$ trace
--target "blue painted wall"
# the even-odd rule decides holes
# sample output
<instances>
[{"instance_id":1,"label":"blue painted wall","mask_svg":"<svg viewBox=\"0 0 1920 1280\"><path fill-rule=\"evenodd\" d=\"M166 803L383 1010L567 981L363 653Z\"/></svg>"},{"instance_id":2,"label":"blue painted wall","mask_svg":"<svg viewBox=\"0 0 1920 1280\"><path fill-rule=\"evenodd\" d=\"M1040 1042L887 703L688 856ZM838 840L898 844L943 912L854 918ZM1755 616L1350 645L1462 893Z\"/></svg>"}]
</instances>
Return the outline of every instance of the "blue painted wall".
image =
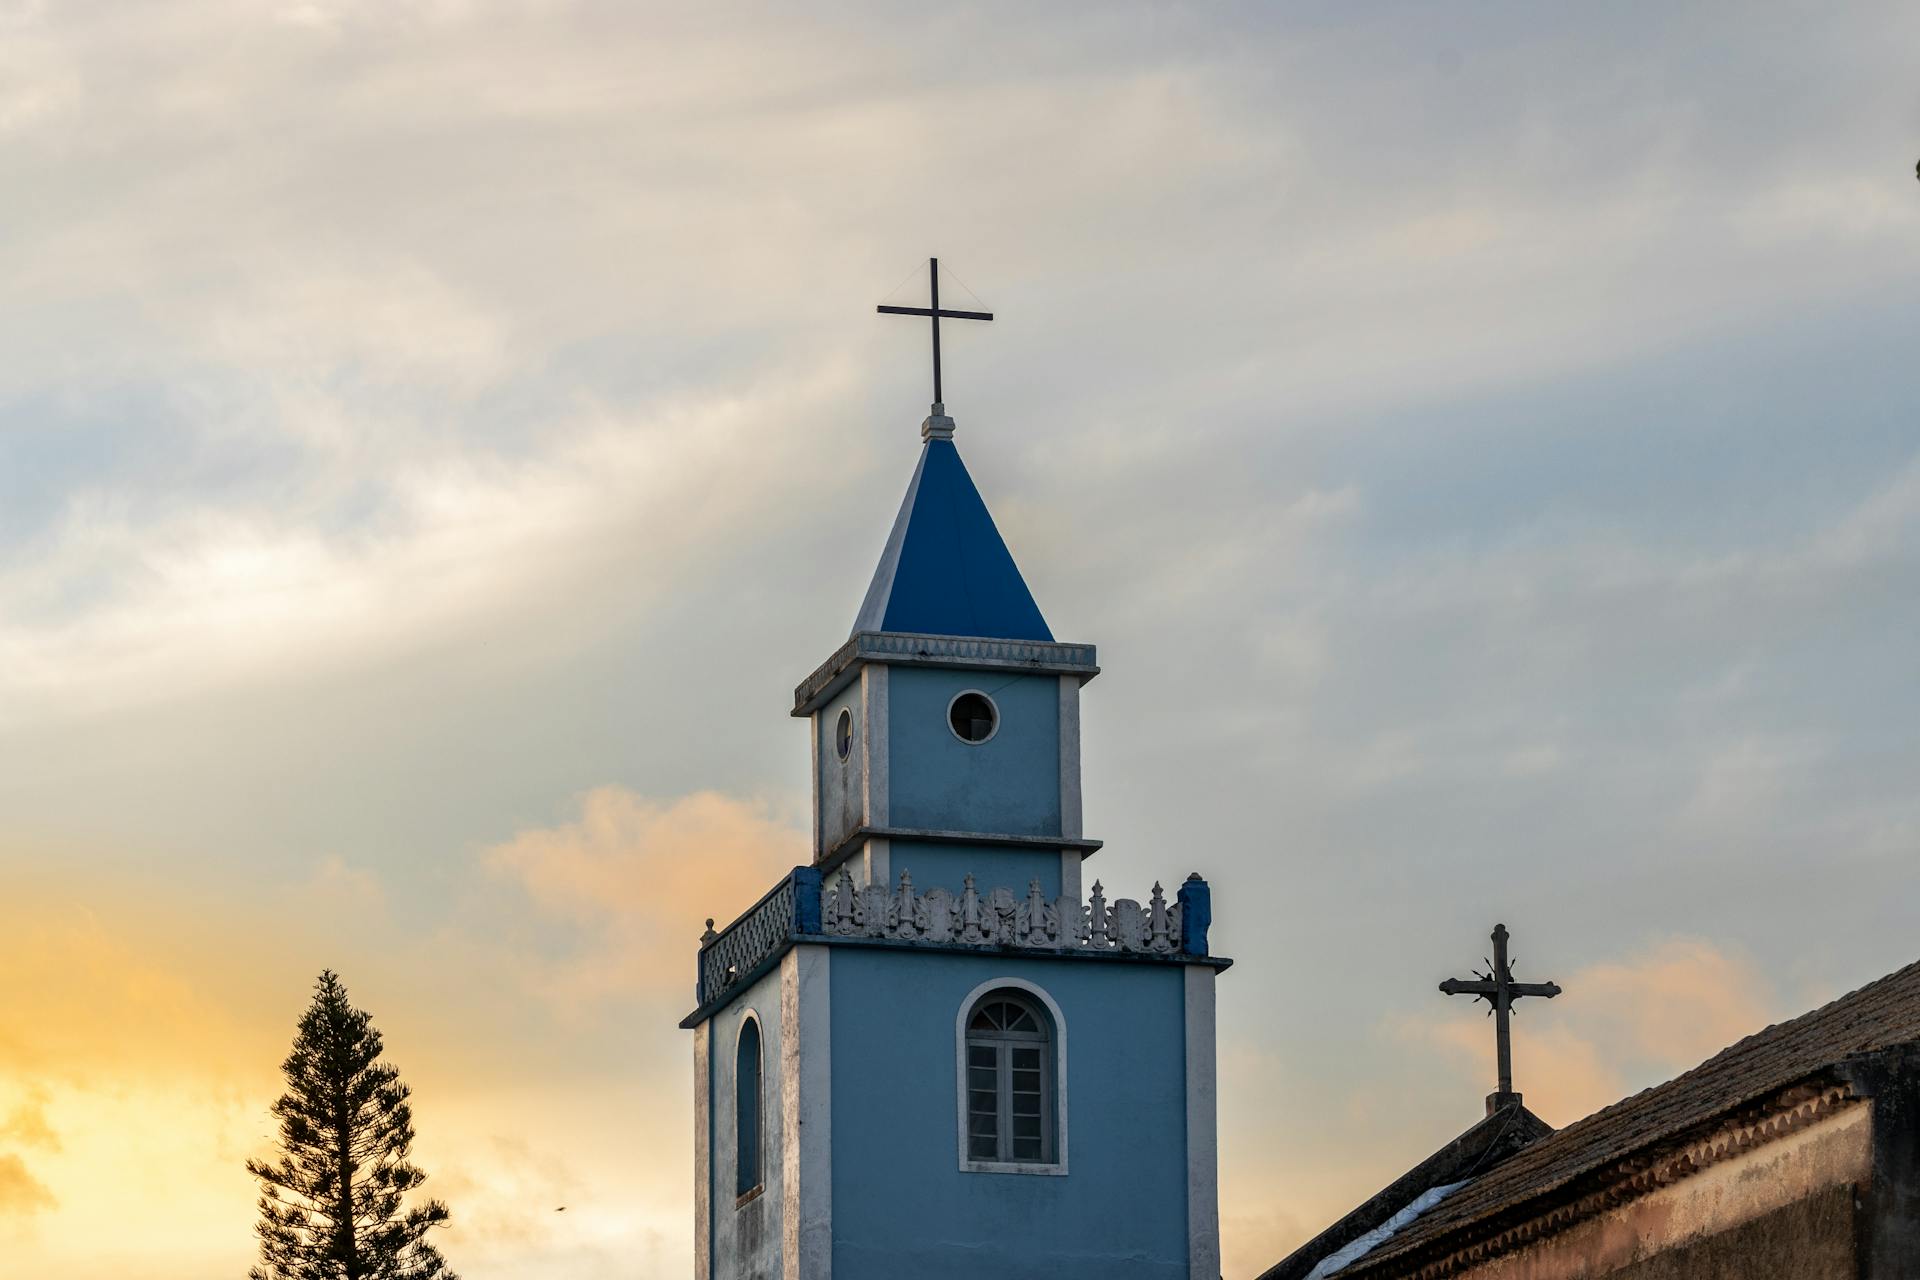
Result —
<instances>
[{"instance_id":1,"label":"blue painted wall","mask_svg":"<svg viewBox=\"0 0 1920 1280\"><path fill-rule=\"evenodd\" d=\"M1034 835L1061 834L1059 684L1056 676L1028 676L901 665L889 671L889 824L896 827ZM979 744L963 743L950 729L946 711L953 697L967 688L985 691L999 707L1001 725L992 740Z\"/></svg>"},{"instance_id":2,"label":"blue painted wall","mask_svg":"<svg viewBox=\"0 0 1920 1280\"><path fill-rule=\"evenodd\" d=\"M1037 1280L1071 1276L1123 1276L1131 1280L1175 1280L1187 1271L1183 984L1180 966L957 955L847 946L834 948L831 969L833 1274L836 1280ZM958 1166L955 1023L963 998L984 980L1008 976L1026 978L1048 991L1066 1018L1069 1174L1054 1176L962 1172Z\"/></svg>"},{"instance_id":3,"label":"blue painted wall","mask_svg":"<svg viewBox=\"0 0 1920 1280\"><path fill-rule=\"evenodd\" d=\"M941 885L958 896L968 873L975 875L976 887L983 895L995 887L1006 887L1024 899L1030 881L1037 877L1049 902L1061 894L1060 856L1057 849L1029 850L990 846L931 844L896 839L891 842L890 875L895 884L902 870L910 872L917 892Z\"/></svg>"}]
</instances>

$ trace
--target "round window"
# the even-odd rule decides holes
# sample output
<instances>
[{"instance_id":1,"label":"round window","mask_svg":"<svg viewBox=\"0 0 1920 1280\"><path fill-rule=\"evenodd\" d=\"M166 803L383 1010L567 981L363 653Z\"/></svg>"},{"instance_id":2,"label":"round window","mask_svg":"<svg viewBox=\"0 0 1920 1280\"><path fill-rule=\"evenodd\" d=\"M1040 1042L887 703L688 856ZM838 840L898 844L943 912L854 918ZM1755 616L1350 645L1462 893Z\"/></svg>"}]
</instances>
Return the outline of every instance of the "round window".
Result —
<instances>
[{"instance_id":1,"label":"round window","mask_svg":"<svg viewBox=\"0 0 1920 1280\"><path fill-rule=\"evenodd\" d=\"M849 758L852 742L852 721L850 709L843 709L838 719L835 732L835 749L839 760L843 762Z\"/></svg>"},{"instance_id":2,"label":"round window","mask_svg":"<svg viewBox=\"0 0 1920 1280\"><path fill-rule=\"evenodd\" d=\"M984 694L977 691L965 691L955 697L950 704L948 713L951 730L963 741L972 744L984 743L995 735L998 725L998 713L995 704Z\"/></svg>"}]
</instances>

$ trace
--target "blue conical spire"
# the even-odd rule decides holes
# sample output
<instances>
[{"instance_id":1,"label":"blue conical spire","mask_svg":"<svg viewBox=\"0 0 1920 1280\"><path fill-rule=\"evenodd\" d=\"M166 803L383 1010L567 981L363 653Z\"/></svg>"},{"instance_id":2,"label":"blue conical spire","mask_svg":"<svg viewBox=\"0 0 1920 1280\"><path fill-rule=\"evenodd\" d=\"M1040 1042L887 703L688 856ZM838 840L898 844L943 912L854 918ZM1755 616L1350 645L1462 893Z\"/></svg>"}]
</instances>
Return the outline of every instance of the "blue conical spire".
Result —
<instances>
[{"instance_id":1,"label":"blue conical spire","mask_svg":"<svg viewBox=\"0 0 1920 1280\"><path fill-rule=\"evenodd\" d=\"M923 428L923 451L853 629L1041 641L1054 639L952 441L952 421L937 407Z\"/></svg>"}]
</instances>

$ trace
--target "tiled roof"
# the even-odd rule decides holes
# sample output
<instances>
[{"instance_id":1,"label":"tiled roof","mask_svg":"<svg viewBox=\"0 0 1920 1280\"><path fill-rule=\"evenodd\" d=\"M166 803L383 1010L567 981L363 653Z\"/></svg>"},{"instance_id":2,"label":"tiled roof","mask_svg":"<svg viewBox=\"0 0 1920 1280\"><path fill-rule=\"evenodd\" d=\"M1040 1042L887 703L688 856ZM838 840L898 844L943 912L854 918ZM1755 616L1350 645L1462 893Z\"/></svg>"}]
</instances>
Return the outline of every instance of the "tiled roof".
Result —
<instances>
[{"instance_id":1,"label":"tiled roof","mask_svg":"<svg viewBox=\"0 0 1920 1280\"><path fill-rule=\"evenodd\" d=\"M1478 1176L1512 1154L1554 1132L1550 1126L1518 1103L1495 1110L1418 1165L1264 1273L1258 1280L1304 1280L1321 1262L1369 1232L1383 1227L1398 1213L1435 1188Z\"/></svg>"},{"instance_id":2,"label":"tiled roof","mask_svg":"<svg viewBox=\"0 0 1920 1280\"><path fill-rule=\"evenodd\" d=\"M1920 963L1913 964L1800 1017L1752 1034L1680 1076L1607 1107L1522 1150L1446 1200L1340 1274L1355 1277L1486 1220L1522 1209L1541 1209L1566 1196L1580 1182L1636 1154L1716 1120L1725 1113L1765 1098L1852 1056L1920 1040Z\"/></svg>"}]
</instances>

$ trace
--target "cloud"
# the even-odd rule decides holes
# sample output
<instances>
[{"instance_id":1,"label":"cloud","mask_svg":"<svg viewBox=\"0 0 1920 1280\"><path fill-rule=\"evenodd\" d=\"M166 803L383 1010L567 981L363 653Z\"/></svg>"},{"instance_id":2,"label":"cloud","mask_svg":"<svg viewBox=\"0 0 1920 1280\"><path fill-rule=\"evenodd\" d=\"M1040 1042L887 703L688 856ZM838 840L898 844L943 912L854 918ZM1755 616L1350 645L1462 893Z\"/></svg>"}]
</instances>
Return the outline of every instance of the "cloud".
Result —
<instances>
[{"instance_id":1,"label":"cloud","mask_svg":"<svg viewBox=\"0 0 1920 1280\"><path fill-rule=\"evenodd\" d=\"M490 629L499 632L541 600L572 596L617 575L629 610L697 568L685 558L635 557L634 548L705 540L716 555L764 516L766 487L807 472L807 463L785 458L793 443L772 441L743 466L739 454L766 406L743 400L697 400L613 414L575 409L547 427L545 447L527 457L488 456L459 449L363 447L352 408L335 400L307 398L291 417L322 435L337 429L351 439L319 450L313 484L290 501L170 503L156 511L112 493L75 494L44 543L10 562L0 555L0 731L45 719L111 711L218 687L341 668ZM802 385L785 387L780 400L792 407L837 380L832 370L816 370ZM349 534L335 528L341 502L371 508L372 516ZM368 465L381 470L377 481L354 478Z\"/></svg>"},{"instance_id":2,"label":"cloud","mask_svg":"<svg viewBox=\"0 0 1920 1280\"><path fill-rule=\"evenodd\" d=\"M519 884L539 907L558 920L581 926L586 941L563 958L553 976L574 997L685 990L703 918L709 913L722 925L748 906L786 870L809 859L807 833L761 806L707 791L661 803L616 786L602 786L580 797L578 819L555 827L528 830L485 852L486 865Z\"/></svg>"},{"instance_id":3,"label":"cloud","mask_svg":"<svg viewBox=\"0 0 1920 1280\"><path fill-rule=\"evenodd\" d=\"M35 1178L18 1155L0 1152L0 1216L25 1217L39 1211L55 1208L58 1202L45 1185Z\"/></svg>"},{"instance_id":4,"label":"cloud","mask_svg":"<svg viewBox=\"0 0 1920 1280\"><path fill-rule=\"evenodd\" d=\"M1515 1082L1534 1111L1561 1127L1643 1087L1678 1074L1769 1023L1778 1003L1775 990L1743 953L1700 938L1676 938L1656 943L1638 956L1581 967L1562 982L1563 994L1550 1002L1535 998L1519 1002L1513 1024ZM1451 1060L1465 1085L1478 1081L1490 1092L1495 1076L1493 1032L1486 1020L1454 1009L1400 1020L1395 1033L1411 1045L1439 1050L1441 1062ZM1474 1000L1473 1012L1482 1013L1486 1005Z\"/></svg>"},{"instance_id":5,"label":"cloud","mask_svg":"<svg viewBox=\"0 0 1920 1280\"><path fill-rule=\"evenodd\" d=\"M28 1088L26 1097L18 1103L0 1124L0 1143L10 1143L56 1152L61 1148L58 1136L48 1122L46 1112L50 1096L44 1087L35 1085Z\"/></svg>"},{"instance_id":6,"label":"cloud","mask_svg":"<svg viewBox=\"0 0 1920 1280\"><path fill-rule=\"evenodd\" d=\"M1257 1274L1379 1190L1479 1118L1479 1101L1495 1084L1493 1031L1482 1004L1456 1000L1437 1010L1376 1017L1371 1033L1335 1047L1346 1071L1338 1078L1320 1078L1298 1039L1283 1039L1275 1049L1258 1047L1269 1028L1223 1022L1221 1063L1223 1119L1222 1212L1227 1274ZM1523 1000L1514 1023L1515 1082L1530 1109L1559 1127L1680 1072L1777 1017L1776 992L1739 948L1684 936L1654 942L1635 953L1555 974L1565 993L1551 1001Z\"/></svg>"}]
</instances>

